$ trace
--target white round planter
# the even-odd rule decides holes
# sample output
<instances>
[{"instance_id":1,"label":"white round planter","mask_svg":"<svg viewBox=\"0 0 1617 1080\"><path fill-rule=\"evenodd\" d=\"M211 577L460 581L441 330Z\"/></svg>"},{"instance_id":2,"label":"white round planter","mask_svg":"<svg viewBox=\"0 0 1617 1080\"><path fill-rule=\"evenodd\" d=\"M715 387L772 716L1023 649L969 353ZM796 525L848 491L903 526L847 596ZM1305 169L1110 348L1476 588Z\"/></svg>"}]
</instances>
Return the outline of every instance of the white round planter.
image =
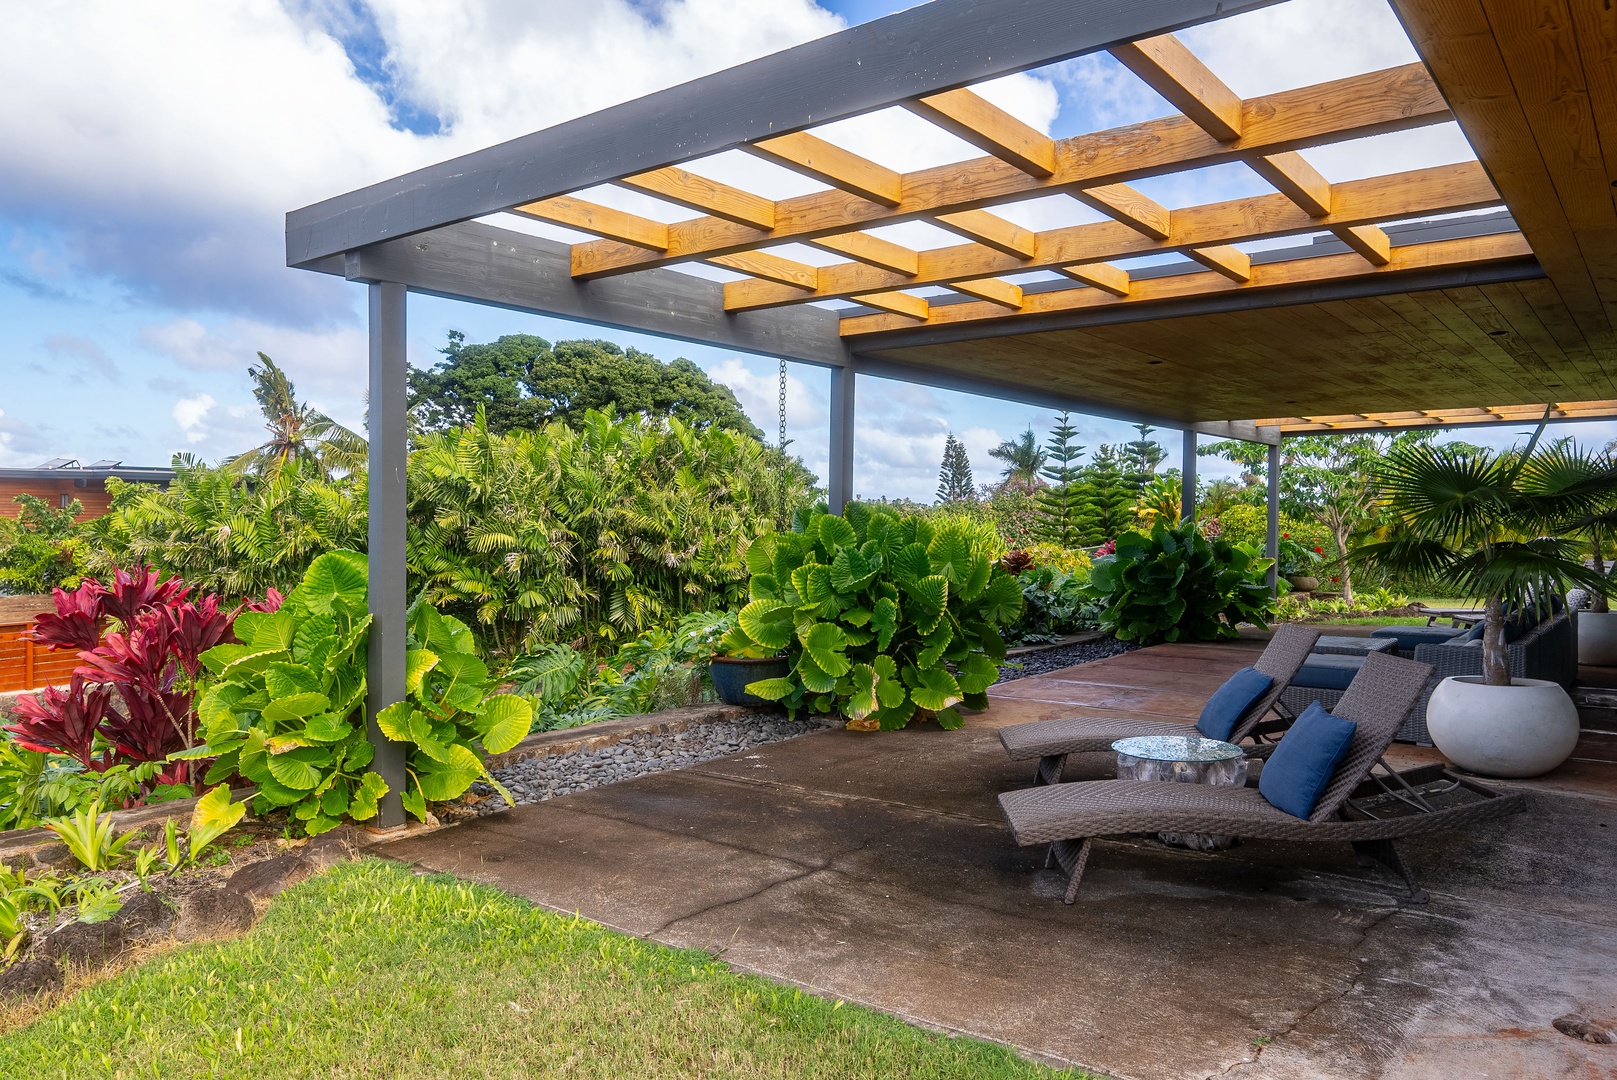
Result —
<instances>
[{"instance_id":1,"label":"white round planter","mask_svg":"<svg viewBox=\"0 0 1617 1080\"><path fill-rule=\"evenodd\" d=\"M1509 686L1486 686L1480 676L1455 676L1444 679L1433 692L1427 708L1427 724L1433 742L1455 765L1478 774L1497 777L1534 777L1554 769L1570 755L1580 735L1577 708L1563 688L1553 681L1517 679Z\"/></svg>"},{"instance_id":2,"label":"white round planter","mask_svg":"<svg viewBox=\"0 0 1617 1080\"><path fill-rule=\"evenodd\" d=\"M1580 610L1576 615L1579 664L1617 667L1617 612L1600 613Z\"/></svg>"}]
</instances>

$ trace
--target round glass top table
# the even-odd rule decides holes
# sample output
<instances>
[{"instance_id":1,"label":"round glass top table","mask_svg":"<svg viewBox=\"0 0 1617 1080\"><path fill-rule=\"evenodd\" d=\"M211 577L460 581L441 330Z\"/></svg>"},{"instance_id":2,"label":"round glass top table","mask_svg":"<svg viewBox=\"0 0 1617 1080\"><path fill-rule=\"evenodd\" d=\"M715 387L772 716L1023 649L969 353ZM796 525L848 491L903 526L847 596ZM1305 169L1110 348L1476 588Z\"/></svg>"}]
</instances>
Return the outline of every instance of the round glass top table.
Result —
<instances>
[{"instance_id":1,"label":"round glass top table","mask_svg":"<svg viewBox=\"0 0 1617 1080\"><path fill-rule=\"evenodd\" d=\"M1117 756L1117 775L1119 779L1165 781L1226 786L1244 786L1247 776L1247 760L1242 749L1230 743L1193 736L1146 736L1118 740L1111 745ZM1203 850L1224 850L1234 845L1235 837L1214 834L1158 833L1159 839L1170 845Z\"/></svg>"}]
</instances>

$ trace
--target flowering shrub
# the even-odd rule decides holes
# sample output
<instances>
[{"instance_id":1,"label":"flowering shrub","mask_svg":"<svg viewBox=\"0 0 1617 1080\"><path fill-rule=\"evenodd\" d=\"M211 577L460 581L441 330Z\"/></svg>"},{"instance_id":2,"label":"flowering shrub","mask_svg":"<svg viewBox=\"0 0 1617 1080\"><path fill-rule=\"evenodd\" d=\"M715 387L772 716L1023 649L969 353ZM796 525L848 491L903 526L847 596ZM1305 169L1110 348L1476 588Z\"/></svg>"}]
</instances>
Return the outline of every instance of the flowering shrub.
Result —
<instances>
[{"instance_id":1,"label":"flowering shrub","mask_svg":"<svg viewBox=\"0 0 1617 1080\"><path fill-rule=\"evenodd\" d=\"M1292 538L1290 532L1282 533L1278 547L1280 575L1288 577L1301 575L1312 576L1323 558L1323 547L1316 545L1312 549Z\"/></svg>"},{"instance_id":2,"label":"flowering shrub","mask_svg":"<svg viewBox=\"0 0 1617 1080\"><path fill-rule=\"evenodd\" d=\"M1027 554L1031 556L1037 568L1049 567L1077 579L1087 579L1092 563L1091 555L1082 548L1066 548L1059 545L1041 542L1033 545L1027 549ZM1115 551L1115 541L1107 542Z\"/></svg>"}]
</instances>

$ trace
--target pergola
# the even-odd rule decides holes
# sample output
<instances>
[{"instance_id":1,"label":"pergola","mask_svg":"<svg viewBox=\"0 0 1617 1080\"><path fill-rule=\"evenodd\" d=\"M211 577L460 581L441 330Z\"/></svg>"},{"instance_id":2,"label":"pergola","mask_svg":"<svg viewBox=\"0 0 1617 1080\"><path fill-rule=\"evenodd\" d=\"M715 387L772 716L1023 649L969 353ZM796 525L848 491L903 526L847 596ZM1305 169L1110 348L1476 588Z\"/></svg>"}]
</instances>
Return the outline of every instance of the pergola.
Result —
<instances>
[{"instance_id":1,"label":"pergola","mask_svg":"<svg viewBox=\"0 0 1617 1080\"><path fill-rule=\"evenodd\" d=\"M1423 61L1243 100L1173 35L1175 30L1270 5L1276 0L939 0L288 214L287 263L370 286L370 714L404 696L406 293L427 293L814 364L831 370L829 500L838 508L852 496L855 375L865 374L1183 429L1187 511L1193 512L1197 433L1269 443L1270 547L1276 543L1279 441L1290 434L1617 416L1610 366L1617 353L1617 13L1583 0L1391 0ZM1178 110L1145 122L1056 140L994 104L972 84L1104 49ZM1332 184L1306 158L1308 148L1457 120L1480 159ZM903 173L839 145L826 124L896 107L972 144L982 156ZM1267 183L1272 193L1170 209L1130 184L1239 161ZM709 177L708 159L740 151L804 178L805 193L777 199ZM1089 206L1100 220L1040 231L1015 223L1015 203L1055 196ZM905 247L871 230L923 220L959 239L939 248ZM601 186L647 195L675 213L655 216L614 207ZM404 759L371 724L378 770L400 791ZM530 234L517 218L565 228L572 243ZM382 823L403 820L395 795Z\"/></svg>"}]
</instances>

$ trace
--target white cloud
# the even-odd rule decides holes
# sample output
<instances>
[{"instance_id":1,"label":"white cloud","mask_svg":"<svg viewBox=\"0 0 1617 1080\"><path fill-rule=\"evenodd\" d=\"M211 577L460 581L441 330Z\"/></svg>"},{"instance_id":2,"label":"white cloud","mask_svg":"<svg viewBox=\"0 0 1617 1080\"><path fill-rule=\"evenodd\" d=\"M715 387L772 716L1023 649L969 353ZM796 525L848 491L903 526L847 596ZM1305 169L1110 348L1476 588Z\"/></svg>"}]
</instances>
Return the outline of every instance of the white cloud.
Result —
<instances>
[{"instance_id":1,"label":"white cloud","mask_svg":"<svg viewBox=\"0 0 1617 1080\"><path fill-rule=\"evenodd\" d=\"M211 434L208 423L209 417L217 402L210 394L202 393L193 397L183 398L175 402L171 412L172 419L185 435L187 442L193 445L200 443Z\"/></svg>"},{"instance_id":2,"label":"white cloud","mask_svg":"<svg viewBox=\"0 0 1617 1080\"><path fill-rule=\"evenodd\" d=\"M355 326L307 330L240 318L226 320L212 329L193 318L180 317L166 323L143 326L138 336L143 346L191 371L239 371L244 397L247 390L247 369L262 351L290 375L300 398L350 426L357 426L363 416L363 400L367 385L368 343L365 331Z\"/></svg>"}]
</instances>

